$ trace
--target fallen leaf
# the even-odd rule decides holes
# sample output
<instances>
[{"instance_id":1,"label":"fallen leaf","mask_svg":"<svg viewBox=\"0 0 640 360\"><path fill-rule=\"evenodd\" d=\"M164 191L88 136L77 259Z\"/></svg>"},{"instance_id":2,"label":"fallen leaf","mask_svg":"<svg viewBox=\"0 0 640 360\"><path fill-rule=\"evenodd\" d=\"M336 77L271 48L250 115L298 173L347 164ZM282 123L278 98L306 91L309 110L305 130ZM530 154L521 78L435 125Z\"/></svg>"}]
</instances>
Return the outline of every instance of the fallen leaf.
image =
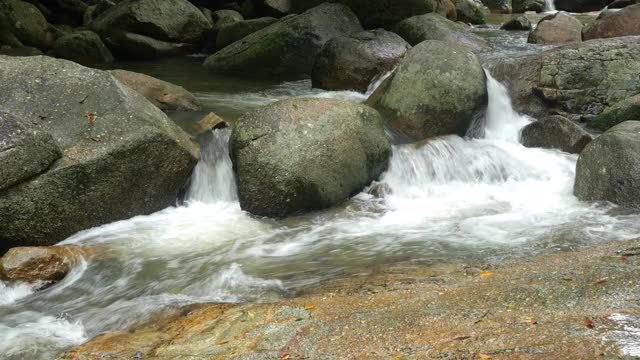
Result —
<instances>
[{"instance_id":1,"label":"fallen leaf","mask_svg":"<svg viewBox=\"0 0 640 360\"><path fill-rule=\"evenodd\" d=\"M627 257L625 256L621 256L620 259L622 261L627 261Z\"/></svg>"},{"instance_id":2,"label":"fallen leaf","mask_svg":"<svg viewBox=\"0 0 640 360\"><path fill-rule=\"evenodd\" d=\"M225 341L221 341L215 344L218 345L223 345L229 343L229 341L227 340Z\"/></svg>"},{"instance_id":3,"label":"fallen leaf","mask_svg":"<svg viewBox=\"0 0 640 360\"><path fill-rule=\"evenodd\" d=\"M304 306L304 310L311 310L315 309L315 306L311 305L306 305L308 306Z\"/></svg>"},{"instance_id":4,"label":"fallen leaf","mask_svg":"<svg viewBox=\"0 0 640 360\"><path fill-rule=\"evenodd\" d=\"M586 317L583 320L584 325L589 328L592 329L595 327L594 323L590 318Z\"/></svg>"},{"instance_id":5,"label":"fallen leaf","mask_svg":"<svg viewBox=\"0 0 640 360\"><path fill-rule=\"evenodd\" d=\"M280 358L280 360L285 360L290 359L290 354L284 353L286 354L283 354Z\"/></svg>"},{"instance_id":6,"label":"fallen leaf","mask_svg":"<svg viewBox=\"0 0 640 360\"><path fill-rule=\"evenodd\" d=\"M487 360L491 360L492 358L492 356L480 353L478 353L478 357L479 355L480 359Z\"/></svg>"},{"instance_id":7,"label":"fallen leaf","mask_svg":"<svg viewBox=\"0 0 640 360\"><path fill-rule=\"evenodd\" d=\"M537 320L535 318L531 317L526 317L525 316L524 321L531 324L537 324Z\"/></svg>"},{"instance_id":8,"label":"fallen leaf","mask_svg":"<svg viewBox=\"0 0 640 360\"><path fill-rule=\"evenodd\" d=\"M403 357L403 355L399 354L401 355L398 355L394 356L394 359L399 359Z\"/></svg>"},{"instance_id":9,"label":"fallen leaf","mask_svg":"<svg viewBox=\"0 0 640 360\"><path fill-rule=\"evenodd\" d=\"M604 279L600 279L595 282L594 284L597 285L601 285L606 283L607 281L605 277Z\"/></svg>"},{"instance_id":10,"label":"fallen leaf","mask_svg":"<svg viewBox=\"0 0 640 360\"><path fill-rule=\"evenodd\" d=\"M481 271L480 273L480 277L481 276L485 277L493 275L493 272L489 271Z\"/></svg>"},{"instance_id":11,"label":"fallen leaf","mask_svg":"<svg viewBox=\"0 0 640 360\"><path fill-rule=\"evenodd\" d=\"M247 315L251 318L255 318L255 314L249 311L248 310Z\"/></svg>"}]
</instances>

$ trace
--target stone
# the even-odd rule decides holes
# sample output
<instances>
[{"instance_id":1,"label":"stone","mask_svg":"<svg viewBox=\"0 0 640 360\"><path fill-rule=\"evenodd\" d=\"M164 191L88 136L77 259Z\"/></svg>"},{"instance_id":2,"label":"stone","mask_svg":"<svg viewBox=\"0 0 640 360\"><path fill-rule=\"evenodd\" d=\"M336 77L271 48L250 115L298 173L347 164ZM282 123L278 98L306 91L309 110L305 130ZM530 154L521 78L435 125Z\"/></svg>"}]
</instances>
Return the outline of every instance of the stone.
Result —
<instances>
[{"instance_id":1,"label":"stone","mask_svg":"<svg viewBox=\"0 0 640 360\"><path fill-rule=\"evenodd\" d=\"M640 35L640 4L637 4L626 7L622 10L616 11L604 17L598 19L584 29L583 34L584 41L585 40L600 38L606 38L636 35Z\"/></svg>"},{"instance_id":2,"label":"stone","mask_svg":"<svg viewBox=\"0 0 640 360\"><path fill-rule=\"evenodd\" d=\"M216 37L216 48L221 49L237 41L238 41L255 32L273 24L278 21L276 18L270 17L265 17L249 20L239 21L224 27L219 30Z\"/></svg>"},{"instance_id":3,"label":"stone","mask_svg":"<svg viewBox=\"0 0 640 360\"><path fill-rule=\"evenodd\" d=\"M470 24L486 24L486 20L485 13L482 3L478 1L474 0L453 0L453 4L455 5L457 17L457 21L459 21Z\"/></svg>"},{"instance_id":4,"label":"stone","mask_svg":"<svg viewBox=\"0 0 640 360\"><path fill-rule=\"evenodd\" d=\"M194 111L200 109L199 101L189 92L182 87L170 83L144 74L123 70L112 70L111 73L118 81L132 89L143 96L158 108L164 111Z\"/></svg>"},{"instance_id":5,"label":"stone","mask_svg":"<svg viewBox=\"0 0 640 360\"><path fill-rule=\"evenodd\" d=\"M486 76L478 58L466 47L439 41L427 40L410 49L392 75L381 84L368 100L368 104L379 111L389 126L414 141L437 136L453 134L464 136L473 120L484 115L488 99L486 84Z\"/></svg>"},{"instance_id":6,"label":"stone","mask_svg":"<svg viewBox=\"0 0 640 360\"><path fill-rule=\"evenodd\" d=\"M640 95L635 95L621 101L606 109L601 113L590 120L589 125L591 127L604 131L624 121L631 120L640 119Z\"/></svg>"},{"instance_id":7,"label":"stone","mask_svg":"<svg viewBox=\"0 0 640 360\"><path fill-rule=\"evenodd\" d=\"M192 125L192 127L195 129L197 136L211 130L215 129L228 128L228 123L223 119L216 114L212 112Z\"/></svg>"},{"instance_id":8,"label":"stone","mask_svg":"<svg viewBox=\"0 0 640 360\"><path fill-rule=\"evenodd\" d=\"M2 108L17 119L27 131L50 134L63 155L37 176L38 168L31 171L35 176L28 177L21 175L21 181L0 191L0 249L29 245L51 245L63 240L78 231L139 215L152 213L174 204L181 188L187 182L199 156L199 149L192 139L163 113L143 97L119 82L108 72L84 67L72 62L43 56L22 58L0 56L0 93L13 94L11 98L2 98ZM48 151L56 151L52 146L47 146Z\"/></svg>"},{"instance_id":9,"label":"stone","mask_svg":"<svg viewBox=\"0 0 640 360\"><path fill-rule=\"evenodd\" d=\"M522 13L533 12L537 13L544 12L546 6L544 0L513 0L513 13Z\"/></svg>"},{"instance_id":10,"label":"stone","mask_svg":"<svg viewBox=\"0 0 640 360\"><path fill-rule=\"evenodd\" d=\"M223 9L224 10L219 10L212 12L212 21L213 25L212 30L216 31L236 23L244 20L244 17L238 12L233 10L229 10Z\"/></svg>"},{"instance_id":11,"label":"stone","mask_svg":"<svg viewBox=\"0 0 640 360\"><path fill-rule=\"evenodd\" d=\"M567 113L566 117L576 120L586 116L598 115L606 108L629 97L640 93L640 80L637 75L640 67L640 36L592 40L571 44L545 51L538 54L510 60L503 60L493 65L491 71L494 78L506 84L516 111L538 118L555 113Z\"/></svg>"},{"instance_id":12,"label":"stone","mask_svg":"<svg viewBox=\"0 0 640 360\"><path fill-rule=\"evenodd\" d=\"M82 255L82 251L79 247L73 246L51 246L47 247L15 247L9 250L0 260L0 278L11 281L16 281L30 283L44 282L48 283L60 281L68 274L71 269L81 261Z\"/></svg>"},{"instance_id":13,"label":"stone","mask_svg":"<svg viewBox=\"0 0 640 360\"><path fill-rule=\"evenodd\" d=\"M449 20L435 13L431 13L423 15L412 17L402 21L393 28L393 31L399 35L410 44L414 46L426 40L439 40L459 45L464 45L475 51L480 51L490 49L488 42L477 35L471 33L467 26Z\"/></svg>"},{"instance_id":14,"label":"stone","mask_svg":"<svg viewBox=\"0 0 640 360\"><path fill-rule=\"evenodd\" d=\"M211 29L211 25L199 9L186 0L174 0L170 1L156 0L124 0L109 8L97 16L92 24L92 29L103 37L109 37L115 32L134 33L147 36L162 41L176 43L187 43L196 44L201 42L207 32Z\"/></svg>"},{"instance_id":15,"label":"stone","mask_svg":"<svg viewBox=\"0 0 640 360\"><path fill-rule=\"evenodd\" d=\"M565 43L578 42L582 41L582 30L583 26L581 22L574 17L563 12L559 12L557 13L543 18L529 35L528 40L529 43L544 44L561 44Z\"/></svg>"},{"instance_id":16,"label":"stone","mask_svg":"<svg viewBox=\"0 0 640 360\"><path fill-rule=\"evenodd\" d=\"M111 63L113 60L113 56L97 34L88 30L84 30L60 37L53 43L53 50L56 56L76 62L83 65L91 65Z\"/></svg>"},{"instance_id":17,"label":"stone","mask_svg":"<svg viewBox=\"0 0 640 360\"><path fill-rule=\"evenodd\" d=\"M609 201L624 207L636 209L640 208L640 183L636 180L640 178L640 121L626 121L611 128L590 143L581 153L577 163L574 193L579 199L592 201L596 200Z\"/></svg>"},{"instance_id":18,"label":"stone","mask_svg":"<svg viewBox=\"0 0 640 360\"><path fill-rule=\"evenodd\" d=\"M263 5L263 11L267 13L267 15L277 17L281 17L286 15L290 13L291 7L291 0L264 0Z\"/></svg>"},{"instance_id":19,"label":"stone","mask_svg":"<svg viewBox=\"0 0 640 360\"><path fill-rule=\"evenodd\" d=\"M512 0L482 0L482 2L487 8L491 10L492 13L495 13L508 14L512 12Z\"/></svg>"},{"instance_id":20,"label":"stone","mask_svg":"<svg viewBox=\"0 0 640 360\"><path fill-rule=\"evenodd\" d=\"M231 155L238 182L238 190L241 208L253 214L277 218L332 206L344 201L350 196L358 193L373 181L386 169L391 151L390 145L384 134L383 121L376 111L364 105L341 100L309 98L296 98L281 101L259 108L244 115L232 125L231 146Z\"/></svg>"},{"instance_id":21,"label":"stone","mask_svg":"<svg viewBox=\"0 0 640 360\"><path fill-rule=\"evenodd\" d=\"M36 47L42 49L47 49L51 44L51 39L48 33L48 24L46 19L37 7L27 2L19 0L5 0L0 3L0 12L4 14L10 30L23 45Z\"/></svg>"},{"instance_id":22,"label":"stone","mask_svg":"<svg viewBox=\"0 0 640 360\"><path fill-rule=\"evenodd\" d=\"M288 17L247 36L242 41L233 43L205 59L204 66L214 72L223 73L233 73L256 74L293 78L306 78L310 76L315 58L327 41L337 36L363 31L357 18L349 8L340 4L325 3L309 10L302 14Z\"/></svg>"},{"instance_id":23,"label":"stone","mask_svg":"<svg viewBox=\"0 0 640 360\"><path fill-rule=\"evenodd\" d=\"M585 146L592 140L592 137L581 127L568 119L561 116L556 115L543 118L524 127L521 131L521 136L520 141L526 147L534 147L560 150L569 153L579 154Z\"/></svg>"},{"instance_id":24,"label":"stone","mask_svg":"<svg viewBox=\"0 0 640 360\"><path fill-rule=\"evenodd\" d=\"M524 31L528 31L532 29L532 25L527 16L523 15L519 15L514 17L510 20L502 25L500 29L507 30Z\"/></svg>"},{"instance_id":25,"label":"stone","mask_svg":"<svg viewBox=\"0 0 640 360\"><path fill-rule=\"evenodd\" d=\"M312 73L312 87L328 90L355 90L361 92L366 92L372 80L384 73L393 69L411 46L399 36L393 33L379 29L378 30L366 31L350 35L336 37L328 41L317 56Z\"/></svg>"}]
</instances>

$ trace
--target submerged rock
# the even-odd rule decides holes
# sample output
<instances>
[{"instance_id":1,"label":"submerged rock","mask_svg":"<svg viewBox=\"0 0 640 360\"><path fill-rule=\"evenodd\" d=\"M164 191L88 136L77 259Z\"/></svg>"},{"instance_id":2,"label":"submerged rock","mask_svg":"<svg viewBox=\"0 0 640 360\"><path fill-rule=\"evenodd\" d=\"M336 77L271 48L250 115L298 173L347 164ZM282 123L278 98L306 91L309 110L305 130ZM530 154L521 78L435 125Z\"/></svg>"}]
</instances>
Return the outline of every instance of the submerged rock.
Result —
<instances>
[{"instance_id":1,"label":"submerged rock","mask_svg":"<svg viewBox=\"0 0 640 360\"><path fill-rule=\"evenodd\" d=\"M529 19L524 15L518 15L502 25L500 29L508 30L512 30L521 31L530 30L532 29L532 25Z\"/></svg>"},{"instance_id":2,"label":"submerged rock","mask_svg":"<svg viewBox=\"0 0 640 360\"><path fill-rule=\"evenodd\" d=\"M340 100L324 99L298 98L276 102L243 115L232 127L231 146L232 161L238 178L238 190L241 207L252 214L273 217L282 217L307 211L329 207L345 200L350 196L357 193L379 176L386 168L391 150L384 133L382 119L376 111L364 105Z\"/></svg>"},{"instance_id":3,"label":"submerged rock","mask_svg":"<svg viewBox=\"0 0 640 360\"><path fill-rule=\"evenodd\" d=\"M604 131L624 121L640 119L640 95L635 95L619 102L608 108L589 122L589 126Z\"/></svg>"},{"instance_id":4,"label":"submerged rock","mask_svg":"<svg viewBox=\"0 0 640 360\"><path fill-rule=\"evenodd\" d=\"M541 20L533 31L529 34L528 43L545 44L561 44L582 41L582 30L583 26L581 22L574 17L563 12L560 12L546 17Z\"/></svg>"},{"instance_id":5,"label":"submerged rock","mask_svg":"<svg viewBox=\"0 0 640 360\"><path fill-rule=\"evenodd\" d=\"M583 34L584 40L599 38L607 38L634 35L640 35L640 4L636 4L614 12L604 17L600 18L584 29Z\"/></svg>"},{"instance_id":6,"label":"submerged rock","mask_svg":"<svg viewBox=\"0 0 640 360\"><path fill-rule=\"evenodd\" d=\"M437 14L432 13L423 15L412 17L401 22L394 27L393 31L402 37L410 44L414 46L426 40L439 40L448 42L453 44L464 45L475 51L485 50L490 48L488 42L480 37L470 32L466 25L451 21Z\"/></svg>"},{"instance_id":7,"label":"submerged rock","mask_svg":"<svg viewBox=\"0 0 640 360\"><path fill-rule=\"evenodd\" d=\"M198 157L198 149L191 139L161 112L143 97L114 79L109 72L90 69L68 61L44 57L15 58L0 56L0 93L13 94L11 98L1 98L2 109L14 116L27 131L49 134L57 143L63 155L38 176L33 169L31 177L21 176L22 181L0 191L0 247L4 249L20 245L45 245L57 243L80 230L142 214L147 214L174 204L179 190L189 177ZM7 165L6 158L0 166L3 170Z\"/></svg>"},{"instance_id":8,"label":"submerged rock","mask_svg":"<svg viewBox=\"0 0 640 360\"><path fill-rule=\"evenodd\" d=\"M366 31L350 35L337 37L327 42L315 61L312 73L312 87L330 90L354 90L362 92L366 91L373 79L387 71L392 70L411 46L399 36L393 33L379 29L371 31Z\"/></svg>"},{"instance_id":9,"label":"submerged rock","mask_svg":"<svg viewBox=\"0 0 640 360\"><path fill-rule=\"evenodd\" d=\"M516 111L539 118L546 116L554 109L567 113L570 117L580 118L586 115L597 115L605 109L629 97L640 93L640 80L637 75L640 67L640 37L622 37L603 40L592 40L573 44L545 51L541 53L513 60L504 60L494 65L491 72L496 79L507 84Z\"/></svg>"},{"instance_id":10,"label":"submerged rock","mask_svg":"<svg viewBox=\"0 0 640 360\"><path fill-rule=\"evenodd\" d=\"M580 200L601 200L610 201L624 207L640 209L640 183L636 180L640 178L640 121L627 121L613 127L591 142L581 153L577 163L574 193Z\"/></svg>"},{"instance_id":11,"label":"submerged rock","mask_svg":"<svg viewBox=\"0 0 640 360\"><path fill-rule=\"evenodd\" d=\"M302 78L309 77L316 56L328 40L337 36L354 33L362 30L357 18L349 8L343 5L326 3L311 9L300 15L291 16L249 35L239 42L235 42L207 58L203 66L215 72L257 74L271 76L285 76L289 78Z\"/></svg>"},{"instance_id":12,"label":"submerged rock","mask_svg":"<svg viewBox=\"0 0 640 360\"><path fill-rule=\"evenodd\" d=\"M49 247L15 247L9 250L0 260L0 278L7 280L31 283L40 282L55 282L63 279L75 265L81 261L83 252L80 248L73 246L51 246Z\"/></svg>"},{"instance_id":13,"label":"submerged rock","mask_svg":"<svg viewBox=\"0 0 640 360\"><path fill-rule=\"evenodd\" d=\"M123 70L112 70L111 73L115 78L123 84L129 87L143 96L161 110L166 111L186 110L191 111L200 110L200 105L196 97L182 87L167 82L144 74Z\"/></svg>"},{"instance_id":14,"label":"submerged rock","mask_svg":"<svg viewBox=\"0 0 640 360\"><path fill-rule=\"evenodd\" d=\"M415 141L431 137L450 134L464 135L474 119L484 114L488 99L485 73L477 57L466 47L439 41L424 41L410 50L391 76L381 84L368 100L368 104L379 111L389 126Z\"/></svg>"},{"instance_id":15,"label":"submerged rock","mask_svg":"<svg viewBox=\"0 0 640 360\"><path fill-rule=\"evenodd\" d=\"M240 40L253 33L277 22L277 19L270 17L260 18L236 22L220 29L217 34L215 44L217 49L221 49L235 42Z\"/></svg>"},{"instance_id":16,"label":"submerged rock","mask_svg":"<svg viewBox=\"0 0 640 360\"><path fill-rule=\"evenodd\" d=\"M60 37L53 43L53 50L56 56L71 60L84 65L92 65L110 63L114 60L110 51L104 44L98 35L92 31L84 30Z\"/></svg>"},{"instance_id":17,"label":"submerged rock","mask_svg":"<svg viewBox=\"0 0 640 360\"><path fill-rule=\"evenodd\" d=\"M526 147L535 147L555 149L570 153L580 153L585 146L593 139L583 128L564 117L555 115L543 118L524 127L521 131L521 143Z\"/></svg>"}]
</instances>

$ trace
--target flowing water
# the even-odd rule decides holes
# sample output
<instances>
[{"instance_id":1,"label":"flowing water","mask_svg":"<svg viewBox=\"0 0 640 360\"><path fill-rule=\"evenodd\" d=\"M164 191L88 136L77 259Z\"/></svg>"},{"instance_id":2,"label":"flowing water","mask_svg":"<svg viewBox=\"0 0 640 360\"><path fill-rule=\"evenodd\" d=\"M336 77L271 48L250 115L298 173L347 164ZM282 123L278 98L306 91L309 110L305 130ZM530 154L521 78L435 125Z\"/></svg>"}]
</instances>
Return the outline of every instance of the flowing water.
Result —
<instances>
[{"instance_id":1,"label":"flowing water","mask_svg":"<svg viewBox=\"0 0 640 360\"><path fill-rule=\"evenodd\" d=\"M430 264L459 259L498 259L573 248L603 241L633 238L640 232L640 217L622 212L609 204L579 202L572 194L577 156L552 150L526 148L517 143L520 129L532 120L513 111L505 87L488 76L489 105L479 138L442 137L418 144L395 145L388 170L373 187L384 190L382 195L372 196L367 190L341 205L331 209L277 221L254 217L240 210L228 150L229 130L215 130L203 141L202 158L196 168L184 204L146 216L141 216L80 232L63 242L107 249L106 254L80 264L64 281L37 293L29 285L0 283L0 359L50 359L65 349L106 331L121 329L145 320L154 312L191 303L218 302L275 301L331 278L367 273L380 266L405 262ZM327 96L362 101L367 95L345 92L332 93L310 90L309 83L297 82L281 84L263 84L263 90L229 91L225 100L244 110L290 96ZM217 90L200 98L217 97ZM234 114L231 104L221 108Z\"/></svg>"}]
</instances>

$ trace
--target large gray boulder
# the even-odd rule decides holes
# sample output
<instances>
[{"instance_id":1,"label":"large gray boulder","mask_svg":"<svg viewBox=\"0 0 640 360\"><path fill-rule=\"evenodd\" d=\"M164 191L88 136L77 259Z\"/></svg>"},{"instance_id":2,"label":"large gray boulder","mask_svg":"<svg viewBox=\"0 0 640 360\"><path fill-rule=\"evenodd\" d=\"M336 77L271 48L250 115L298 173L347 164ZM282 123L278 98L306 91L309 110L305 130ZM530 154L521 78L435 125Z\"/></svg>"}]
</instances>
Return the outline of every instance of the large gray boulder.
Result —
<instances>
[{"instance_id":1,"label":"large gray boulder","mask_svg":"<svg viewBox=\"0 0 640 360\"><path fill-rule=\"evenodd\" d=\"M263 17L260 18L235 22L218 30L215 45L217 49L221 49L255 32L273 24L278 21L276 18L270 17Z\"/></svg>"},{"instance_id":2,"label":"large gray boulder","mask_svg":"<svg viewBox=\"0 0 640 360\"><path fill-rule=\"evenodd\" d=\"M601 113L589 121L589 126L604 131L624 121L640 119L640 94L639 94L623 100L606 109Z\"/></svg>"},{"instance_id":3,"label":"large gray boulder","mask_svg":"<svg viewBox=\"0 0 640 360\"><path fill-rule=\"evenodd\" d=\"M368 104L379 111L388 125L414 141L436 136L452 134L465 135L474 118L484 115L488 99L486 84L486 76L478 58L466 47L439 41L428 41L420 43L410 50L390 77L381 84L368 100Z\"/></svg>"},{"instance_id":4,"label":"large gray boulder","mask_svg":"<svg viewBox=\"0 0 640 360\"><path fill-rule=\"evenodd\" d=\"M85 30L62 36L53 43L53 51L56 56L71 60L83 65L91 65L111 63L113 60L113 56L97 34L91 31Z\"/></svg>"},{"instance_id":5,"label":"large gray boulder","mask_svg":"<svg viewBox=\"0 0 640 360\"><path fill-rule=\"evenodd\" d=\"M543 44L562 44L582 41L582 31L583 25L578 19L564 12L558 12L558 13L548 16L540 20L534 30L529 34L528 41L530 43Z\"/></svg>"},{"instance_id":6,"label":"large gray boulder","mask_svg":"<svg viewBox=\"0 0 640 360\"><path fill-rule=\"evenodd\" d=\"M592 137L581 127L568 119L561 116L556 115L543 118L524 127L521 131L520 141L526 147L537 147L542 148L555 149L570 153L580 153L585 146L592 140Z\"/></svg>"},{"instance_id":7,"label":"large gray boulder","mask_svg":"<svg viewBox=\"0 0 640 360\"><path fill-rule=\"evenodd\" d=\"M623 37L604 40L592 40L551 49L538 54L511 60L504 60L495 64L491 72L496 79L507 84L515 110L539 118L554 112L564 113L573 120L586 116L592 116L601 113L605 108L636 94L640 93L640 80L637 75L640 67L640 37Z\"/></svg>"},{"instance_id":8,"label":"large gray boulder","mask_svg":"<svg viewBox=\"0 0 640 360\"><path fill-rule=\"evenodd\" d=\"M137 215L151 213L175 203L177 193L189 177L198 157L198 149L191 139L158 109L140 95L114 79L109 72L86 68L72 62L46 57L15 58L0 56L0 93L14 95L1 100L2 109L19 120L19 125L32 134L46 133L54 140L42 140L40 153L32 156L42 162L27 171L11 157L0 159L3 173L15 174L13 184L0 190L0 247L4 249L20 245L43 245L54 244L81 230ZM24 144L40 144L34 139L25 139ZM62 157L52 162L61 151Z\"/></svg>"},{"instance_id":9,"label":"large gray boulder","mask_svg":"<svg viewBox=\"0 0 640 360\"><path fill-rule=\"evenodd\" d=\"M203 40L206 33L211 27L210 23L199 9L186 0L174 0L170 1L160 0L124 0L100 14L91 25L94 30L104 37L110 36L114 31L135 33L148 36L161 41L180 43L198 43Z\"/></svg>"},{"instance_id":10,"label":"large gray boulder","mask_svg":"<svg viewBox=\"0 0 640 360\"><path fill-rule=\"evenodd\" d=\"M399 36L395 34L381 29L361 32L352 35L340 36L328 41L318 55L312 71L312 84L314 88L320 88L328 90L353 90L365 92L374 78L394 68L411 46Z\"/></svg>"},{"instance_id":11,"label":"large gray boulder","mask_svg":"<svg viewBox=\"0 0 640 360\"><path fill-rule=\"evenodd\" d=\"M613 127L591 142L581 153L577 163L574 193L580 200L606 200L625 207L639 209L640 205L640 179L640 121L627 121Z\"/></svg>"},{"instance_id":12,"label":"large gray boulder","mask_svg":"<svg viewBox=\"0 0 640 360\"><path fill-rule=\"evenodd\" d=\"M583 34L584 40L599 38L607 38L634 35L640 35L640 4L632 5L603 17L600 17L590 25L584 29Z\"/></svg>"},{"instance_id":13,"label":"large gray boulder","mask_svg":"<svg viewBox=\"0 0 640 360\"><path fill-rule=\"evenodd\" d=\"M316 56L327 41L337 36L354 33L363 30L357 18L349 8L340 4L326 3L309 10L302 14L288 17L274 24L253 33L239 42L235 42L207 58L203 66L215 72L256 74L297 78L309 77Z\"/></svg>"},{"instance_id":14,"label":"large gray boulder","mask_svg":"<svg viewBox=\"0 0 640 360\"><path fill-rule=\"evenodd\" d=\"M466 25L454 22L434 13L410 17L402 21L393 28L393 31L399 35L410 44L414 46L426 40L439 40L455 44L466 46L475 51L486 50L490 48L488 42L482 38L470 32Z\"/></svg>"},{"instance_id":15,"label":"large gray boulder","mask_svg":"<svg viewBox=\"0 0 640 360\"><path fill-rule=\"evenodd\" d=\"M241 207L253 214L272 217L283 217L288 215L332 206L359 192L386 169L391 150L384 133L382 120L376 111L364 105L340 100L300 98L280 101L257 109L244 115L233 125L231 141L232 159L238 180L238 189Z\"/></svg>"}]
</instances>

